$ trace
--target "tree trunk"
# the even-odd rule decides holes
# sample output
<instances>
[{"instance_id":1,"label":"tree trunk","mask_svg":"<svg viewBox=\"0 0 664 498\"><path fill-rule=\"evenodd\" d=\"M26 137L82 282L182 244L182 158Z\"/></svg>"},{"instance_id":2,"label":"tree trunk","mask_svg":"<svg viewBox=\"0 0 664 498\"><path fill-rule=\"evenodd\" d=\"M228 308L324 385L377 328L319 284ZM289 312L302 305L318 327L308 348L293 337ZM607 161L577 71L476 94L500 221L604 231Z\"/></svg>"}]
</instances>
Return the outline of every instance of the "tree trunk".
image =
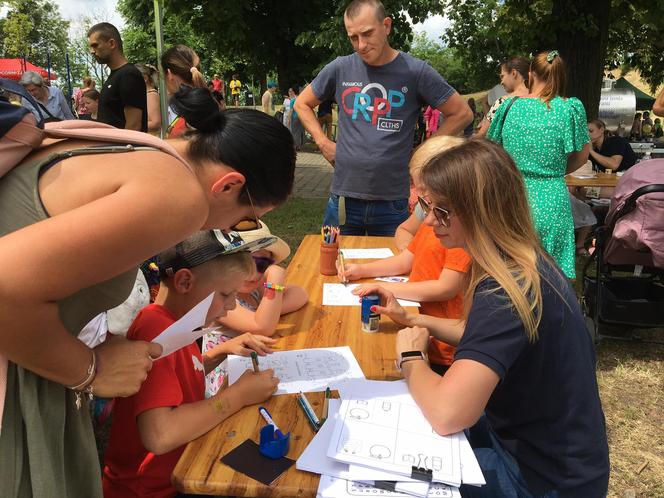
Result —
<instances>
[{"instance_id":1,"label":"tree trunk","mask_svg":"<svg viewBox=\"0 0 664 498\"><path fill-rule=\"evenodd\" d=\"M567 64L567 86L566 95L579 98L584 105L589 120L597 117L607 48L609 21L611 4L610 0L586 0L582 2L571 0L553 0L552 17L555 21L557 36L557 48Z\"/></svg>"}]
</instances>

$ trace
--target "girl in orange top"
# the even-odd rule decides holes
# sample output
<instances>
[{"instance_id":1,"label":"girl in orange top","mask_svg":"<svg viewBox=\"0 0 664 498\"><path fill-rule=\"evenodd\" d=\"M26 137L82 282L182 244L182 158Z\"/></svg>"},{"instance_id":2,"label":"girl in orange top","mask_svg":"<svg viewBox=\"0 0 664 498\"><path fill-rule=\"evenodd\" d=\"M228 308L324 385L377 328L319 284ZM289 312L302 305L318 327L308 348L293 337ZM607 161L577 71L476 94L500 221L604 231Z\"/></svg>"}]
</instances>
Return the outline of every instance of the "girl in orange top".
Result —
<instances>
[{"instance_id":1,"label":"girl in orange top","mask_svg":"<svg viewBox=\"0 0 664 498\"><path fill-rule=\"evenodd\" d=\"M464 310L461 296L464 277L470 266L471 260L463 249L448 249L441 245L433 232L432 227L421 223L426 202L423 198L412 215L415 234L405 250L398 255L364 264L345 264L345 272L338 274L343 281L383 276L410 274L408 282L385 283L381 282L381 286L393 293L396 297L421 302L420 313L443 318L460 318ZM434 136L422 144L415 152L410 162L410 172L416 189L421 193L419 172L430 158L441 152L464 142L461 138L445 136ZM454 353L453 347L432 337L428 350L429 360L437 372L444 373L453 361ZM353 292L360 296L366 294L368 285L359 285Z\"/></svg>"}]
</instances>

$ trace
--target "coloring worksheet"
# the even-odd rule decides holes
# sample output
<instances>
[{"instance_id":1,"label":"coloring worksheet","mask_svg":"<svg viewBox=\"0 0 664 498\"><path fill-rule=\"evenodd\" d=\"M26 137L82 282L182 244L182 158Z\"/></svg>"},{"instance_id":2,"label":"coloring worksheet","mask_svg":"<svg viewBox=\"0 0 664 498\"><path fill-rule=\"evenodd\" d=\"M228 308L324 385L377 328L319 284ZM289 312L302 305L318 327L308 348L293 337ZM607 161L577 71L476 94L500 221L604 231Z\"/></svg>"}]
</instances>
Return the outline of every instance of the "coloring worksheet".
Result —
<instances>
[{"instance_id":1,"label":"coloring worksheet","mask_svg":"<svg viewBox=\"0 0 664 498\"><path fill-rule=\"evenodd\" d=\"M323 283L323 297L322 304L329 306L359 306L361 305L359 296L352 294L352 290L356 288L359 284L348 284L348 285L332 283ZM397 301L403 306L411 306L418 307L421 305L417 302L400 299Z\"/></svg>"},{"instance_id":2,"label":"coloring worksheet","mask_svg":"<svg viewBox=\"0 0 664 498\"><path fill-rule=\"evenodd\" d=\"M461 485L461 468L459 438L456 434L446 437L438 435L432 428L415 403L401 399L376 397L372 399L343 399L327 455L337 461L373 467L411 477L413 467L422 468L431 472L433 481L457 486Z\"/></svg>"},{"instance_id":3,"label":"coloring worksheet","mask_svg":"<svg viewBox=\"0 0 664 498\"><path fill-rule=\"evenodd\" d=\"M281 380L276 394L323 391L328 387L336 390L345 380L353 378L365 378L357 360L348 346L343 347L321 348L285 351L278 351L264 357L259 357L260 369L274 369L274 375ZM252 369L251 358L231 355L228 358L228 367L229 385L234 383L246 369Z\"/></svg>"},{"instance_id":4,"label":"coloring worksheet","mask_svg":"<svg viewBox=\"0 0 664 498\"><path fill-rule=\"evenodd\" d=\"M317 498L349 498L369 496L375 497L394 498L407 498L411 495L401 492L389 491L377 488L369 484L332 477L333 476L322 475L320 481L317 493ZM461 498L458 488L439 483L433 483L429 489L427 498Z\"/></svg>"},{"instance_id":5,"label":"coloring worksheet","mask_svg":"<svg viewBox=\"0 0 664 498\"><path fill-rule=\"evenodd\" d=\"M394 256L394 254L391 249L387 248L373 248L351 249L345 249L340 249L345 259L381 259L389 257Z\"/></svg>"}]
</instances>

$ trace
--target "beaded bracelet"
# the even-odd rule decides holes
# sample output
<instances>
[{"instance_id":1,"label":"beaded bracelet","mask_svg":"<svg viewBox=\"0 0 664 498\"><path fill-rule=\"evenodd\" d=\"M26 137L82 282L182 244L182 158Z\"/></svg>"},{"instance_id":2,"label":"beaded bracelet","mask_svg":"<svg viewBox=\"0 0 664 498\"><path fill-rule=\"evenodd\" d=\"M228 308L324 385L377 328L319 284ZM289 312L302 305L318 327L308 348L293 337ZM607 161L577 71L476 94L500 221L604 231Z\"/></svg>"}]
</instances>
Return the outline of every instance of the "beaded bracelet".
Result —
<instances>
[{"instance_id":1,"label":"beaded bracelet","mask_svg":"<svg viewBox=\"0 0 664 498\"><path fill-rule=\"evenodd\" d=\"M265 289L268 289L273 290L278 292L282 292L285 290L285 286L277 284L266 282L263 285Z\"/></svg>"},{"instance_id":2,"label":"beaded bracelet","mask_svg":"<svg viewBox=\"0 0 664 498\"><path fill-rule=\"evenodd\" d=\"M86 377L83 381L75 385L65 387L76 392L76 405L77 409L80 409L82 404L82 396L84 393L88 395L91 400L93 399L93 389L92 382L95 380L97 372L97 359L95 351L91 349L92 358L87 370Z\"/></svg>"}]
</instances>

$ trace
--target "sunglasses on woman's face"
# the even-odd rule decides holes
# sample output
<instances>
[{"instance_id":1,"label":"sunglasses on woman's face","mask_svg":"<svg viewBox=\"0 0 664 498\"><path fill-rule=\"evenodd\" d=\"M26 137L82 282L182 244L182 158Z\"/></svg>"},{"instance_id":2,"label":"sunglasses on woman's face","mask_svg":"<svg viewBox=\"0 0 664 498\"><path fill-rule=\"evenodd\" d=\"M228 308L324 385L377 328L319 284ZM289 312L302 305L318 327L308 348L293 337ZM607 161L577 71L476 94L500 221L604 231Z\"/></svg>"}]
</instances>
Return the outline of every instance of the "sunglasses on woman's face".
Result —
<instances>
[{"instance_id":1,"label":"sunglasses on woman's face","mask_svg":"<svg viewBox=\"0 0 664 498\"><path fill-rule=\"evenodd\" d=\"M242 220L234 225L231 229L233 231L241 232L255 230L260 229L261 225L259 221L251 219L245 219L247 220Z\"/></svg>"},{"instance_id":2,"label":"sunglasses on woman's face","mask_svg":"<svg viewBox=\"0 0 664 498\"><path fill-rule=\"evenodd\" d=\"M251 256L254 260L256 267L258 273L263 274L267 269L267 268L275 263L275 258L256 256Z\"/></svg>"},{"instance_id":3,"label":"sunglasses on woman's face","mask_svg":"<svg viewBox=\"0 0 664 498\"><path fill-rule=\"evenodd\" d=\"M451 211L443 208L433 206L433 212L434 216L439 224L449 229L450 223ZM421 196L418 196L418 203L426 216L432 209L431 203Z\"/></svg>"}]
</instances>

